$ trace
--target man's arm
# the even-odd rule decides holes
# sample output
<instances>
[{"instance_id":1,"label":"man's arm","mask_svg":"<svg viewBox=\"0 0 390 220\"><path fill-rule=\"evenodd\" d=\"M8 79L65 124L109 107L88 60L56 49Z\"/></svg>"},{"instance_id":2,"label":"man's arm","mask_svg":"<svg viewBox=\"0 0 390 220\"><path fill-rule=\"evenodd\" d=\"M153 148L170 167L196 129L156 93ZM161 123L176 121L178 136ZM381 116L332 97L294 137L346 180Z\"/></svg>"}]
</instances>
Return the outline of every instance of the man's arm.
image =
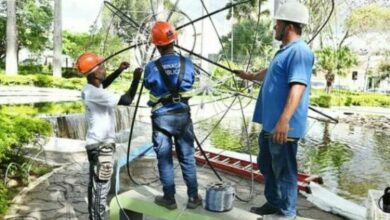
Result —
<instances>
[{"instance_id":1,"label":"man's arm","mask_svg":"<svg viewBox=\"0 0 390 220\"><path fill-rule=\"evenodd\" d=\"M107 88L123 71L129 67L129 63L127 62L122 62L117 70L116 69L113 73L106 77L106 78L102 83L103 88Z\"/></svg>"},{"instance_id":2,"label":"man's arm","mask_svg":"<svg viewBox=\"0 0 390 220\"><path fill-rule=\"evenodd\" d=\"M240 70L236 71L236 72L240 78L252 81L263 81L264 78L267 72L267 69L263 69L253 73L249 72L247 72Z\"/></svg>"},{"instance_id":3,"label":"man's arm","mask_svg":"<svg viewBox=\"0 0 390 220\"><path fill-rule=\"evenodd\" d=\"M143 70L142 68L138 68L134 70L134 74L132 82L130 87L128 91L123 95L121 97L118 103L118 105L130 105L132 102L134 98L138 88L138 86Z\"/></svg>"},{"instance_id":4,"label":"man's arm","mask_svg":"<svg viewBox=\"0 0 390 220\"><path fill-rule=\"evenodd\" d=\"M289 126L289 122L292 116L296 110L301 100L301 99L306 87L307 86L301 83L292 83L290 88L289 93L283 112L280 117L273 131L273 136L272 134L273 142L277 143L282 144L287 142Z\"/></svg>"}]
</instances>

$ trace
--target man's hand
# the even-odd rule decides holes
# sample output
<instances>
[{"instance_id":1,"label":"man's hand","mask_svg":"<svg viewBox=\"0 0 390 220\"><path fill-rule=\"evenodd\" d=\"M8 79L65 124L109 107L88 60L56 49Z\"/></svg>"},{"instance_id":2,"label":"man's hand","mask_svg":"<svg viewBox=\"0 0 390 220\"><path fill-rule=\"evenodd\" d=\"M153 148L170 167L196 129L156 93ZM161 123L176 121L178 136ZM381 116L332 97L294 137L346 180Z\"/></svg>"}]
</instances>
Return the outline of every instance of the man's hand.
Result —
<instances>
[{"instance_id":1,"label":"man's hand","mask_svg":"<svg viewBox=\"0 0 390 220\"><path fill-rule=\"evenodd\" d=\"M239 77L243 79L250 80L251 80L253 74L249 72L246 72L242 70L234 70L234 73Z\"/></svg>"},{"instance_id":2,"label":"man's hand","mask_svg":"<svg viewBox=\"0 0 390 220\"><path fill-rule=\"evenodd\" d=\"M128 67L129 69L130 64L127 62L122 62L119 67L118 69L121 71L123 71L127 69Z\"/></svg>"},{"instance_id":3,"label":"man's hand","mask_svg":"<svg viewBox=\"0 0 390 220\"><path fill-rule=\"evenodd\" d=\"M281 118L276 125L273 132L272 136L272 140L274 143L283 144L287 142L288 136L289 124L288 120Z\"/></svg>"},{"instance_id":4,"label":"man's hand","mask_svg":"<svg viewBox=\"0 0 390 220\"><path fill-rule=\"evenodd\" d=\"M140 68L137 68L135 69L133 75L134 73L133 80L140 80L143 70L143 69L139 67Z\"/></svg>"}]
</instances>

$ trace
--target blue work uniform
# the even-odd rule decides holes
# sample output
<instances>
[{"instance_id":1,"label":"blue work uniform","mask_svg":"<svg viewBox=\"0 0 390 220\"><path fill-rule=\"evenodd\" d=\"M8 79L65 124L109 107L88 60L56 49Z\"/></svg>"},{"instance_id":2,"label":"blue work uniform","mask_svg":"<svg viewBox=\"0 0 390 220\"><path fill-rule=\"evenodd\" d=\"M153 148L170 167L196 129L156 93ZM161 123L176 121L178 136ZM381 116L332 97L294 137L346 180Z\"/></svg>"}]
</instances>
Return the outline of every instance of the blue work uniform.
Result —
<instances>
[{"instance_id":1,"label":"blue work uniform","mask_svg":"<svg viewBox=\"0 0 390 220\"><path fill-rule=\"evenodd\" d=\"M176 192L175 190L173 162L172 155L172 137L174 141L176 153L180 164L184 180L187 186L187 194L189 198L194 198L198 196L198 188L196 170L196 165L194 155L194 133L188 105L188 99L191 95L191 91L194 81L194 69L192 61L177 54L166 54L159 59L163 73L159 69L156 61L149 62L145 68L144 85L150 92L150 98L148 105L152 107L152 122L153 130L152 139L155 152L157 156L160 180L163 187L164 197L173 198ZM171 86L175 86L178 97L172 97L171 90L167 84L168 79ZM178 79L182 68L182 79L178 86ZM166 74L165 80L162 74Z\"/></svg>"},{"instance_id":2,"label":"blue work uniform","mask_svg":"<svg viewBox=\"0 0 390 220\"><path fill-rule=\"evenodd\" d=\"M160 99L171 95L169 89L165 84L163 78L158 69L156 65L155 61L148 63L145 68L144 81L145 88L151 91L150 92L148 105L154 108L152 114L157 115L163 114L167 112L176 110L188 107L187 99L193 95L191 90L194 82L195 77L195 73L194 66L192 62L189 58L185 58L185 68L183 78L180 85L179 89L179 93L184 101L177 102L162 106L163 105L157 105ZM177 54L168 54L161 57L160 60L164 69L173 85L177 86L176 85L178 79L180 68L180 56Z\"/></svg>"},{"instance_id":3,"label":"blue work uniform","mask_svg":"<svg viewBox=\"0 0 390 220\"><path fill-rule=\"evenodd\" d=\"M314 66L314 54L305 42L301 39L297 39L284 46L278 50L269 67L256 104L253 121L262 124L263 127L259 137L259 144L260 148L257 162L261 172L265 178L265 195L268 204L278 209L286 216L296 216L297 186L297 165L296 156L298 144L298 140L304 136L306 129L309 101L310 83L313 64ZM292 83L299 83L306 86L300 102L296 110L289 121L289 126L288 137L294 140L283 144L278 144L273 142L271 136L278 121L285 107Z\"/></svg>"}]
</instances>

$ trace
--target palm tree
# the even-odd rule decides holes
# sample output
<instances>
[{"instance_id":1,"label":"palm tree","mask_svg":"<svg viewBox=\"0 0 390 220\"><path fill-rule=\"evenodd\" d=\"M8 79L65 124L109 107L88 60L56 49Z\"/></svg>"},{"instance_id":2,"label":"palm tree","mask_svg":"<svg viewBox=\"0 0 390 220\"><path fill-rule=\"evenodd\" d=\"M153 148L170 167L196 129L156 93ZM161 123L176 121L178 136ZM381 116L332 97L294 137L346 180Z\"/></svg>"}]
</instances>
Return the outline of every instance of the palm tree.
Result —
<instances>
[{"instance_id":1,"label":"palm tree","mask_svg":"<svg viewBox=\"0 0 390 220\"><path fill-rule=\"evenodd\" d=\"M342 76L346 76L349 69L354 66L358 64L357 56L347 47L342 47L338 49L334 49L329 47L327 47L321 50L316 51L317 59L317 64L318 68L326 72L325 76L326 82L326 89L327 93L330 93L336 75Z\"/></svg>"}]
</instances>

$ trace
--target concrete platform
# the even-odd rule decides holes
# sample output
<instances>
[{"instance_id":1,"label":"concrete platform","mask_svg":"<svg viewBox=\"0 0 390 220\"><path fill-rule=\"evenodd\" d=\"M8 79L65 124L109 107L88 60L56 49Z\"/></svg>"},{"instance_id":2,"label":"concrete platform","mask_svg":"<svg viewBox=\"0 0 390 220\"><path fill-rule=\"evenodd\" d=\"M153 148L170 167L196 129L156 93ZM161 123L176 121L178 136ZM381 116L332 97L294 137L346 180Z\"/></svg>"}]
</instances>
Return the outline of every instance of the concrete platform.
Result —
<instances>
[{"instance_id":1,"label":"concrete platform","mask_svg":"<svg viewBox=\"0 0 390 220\"><path fill-rule=\"evenodd\" d=\"M262 217L258 215L249 212L243 209L235 207L231 210L227 212L223 212L219 213L215 212L211 212L201 207L191 210L186 208L187 198L180 195L175 196L179 208L174 210L169 210L153 203L154 197L161 194L157 190L147 186L140 186L117 196L117 198L111 200L110 207L110 219L113 220L129 217L131 219L142 219L142 217L155 217L159 219L164 219L169 220L174 219L181 220L218 220L216 219L231 220L243 219L247 220L270 219L276 220L278 218L274 216L266 216ZM310 220L310 218L297 217L296 220Z\"/></svg>"},{"instance_id":2,"label":"concrete platform","mask_svg":"<svg viewBox=\"0 0 390 220\"><path fill-rule=\"evenodd\" d=\"M139 185L132 183L127 174L126 169L122 169L121 174L121 184L119 196L124 200L122 206L134 204L138 199L145 200L144 202L151 204L152 209L156 208L153 202L154 195L162 195L162 187L158 178L157 162L155 158L142 158L130 165L130 172L133 179L139 183L147 184L149 191L143 191L145 194L140 193ZM248 218L239 217L237 218L225 218L227 219L276 219L268 217L262 218L258 215L254 218L253 214L247 211L253 206L259 206L265 203L264 190L264 185L256 182L252 183L253 182L221 172L219 173L225 181L231 182L235 185L236 193L241 198L249 201L243 202L236 199L234 202L235 209L242 210L237 213L249 213ZM307 200L303 195L299 195L297 207L298 219L302 219L339 220L346 218L323 211ZM197 176L200 195L205 199L206 186L210 183L219 181L213 172L206 166L197 166ZM183 209L187 201L186 187L180 169L176 160L174 160L175 164L176 199L178 200L179 209ZM144 220L149 220L164 219L164 217L160 218L153 217L154 215L145 217ZM117 202L114 194L110 201L111 206ZM129 199L133 193L136 199ZM198 209L205 211L202 207ZM124 201L128 199L133 201ZM191 218L182 218L186 220Z\"/></svg>"},{"instance_id":3,"label":"concrete platform","mask_svg":"<svg viewBox=\"0 0 390 220\"><path fill-rule=\"evenodd\" d=\"M159 191L153 188L146 186L140 186L121 194L116 198L111 200L110 207L110 220L120 219L120 206L124 209L130 210L138 213L142 213L146 216L169 220L171 219L184 220L190 219L195 220L211 220L220 219L231 220L238 219L255 220L259 218L259 216L239 208L233 208L230 212L217 213L208 211L200 207L192 210L186 209L186 204L187 198L182 195L177 195L176 198L178 206L178 209L173 210L169 210L163 207L156 205L153 201L155 196L160 195Z\"/></svg>"}]
</instances>

